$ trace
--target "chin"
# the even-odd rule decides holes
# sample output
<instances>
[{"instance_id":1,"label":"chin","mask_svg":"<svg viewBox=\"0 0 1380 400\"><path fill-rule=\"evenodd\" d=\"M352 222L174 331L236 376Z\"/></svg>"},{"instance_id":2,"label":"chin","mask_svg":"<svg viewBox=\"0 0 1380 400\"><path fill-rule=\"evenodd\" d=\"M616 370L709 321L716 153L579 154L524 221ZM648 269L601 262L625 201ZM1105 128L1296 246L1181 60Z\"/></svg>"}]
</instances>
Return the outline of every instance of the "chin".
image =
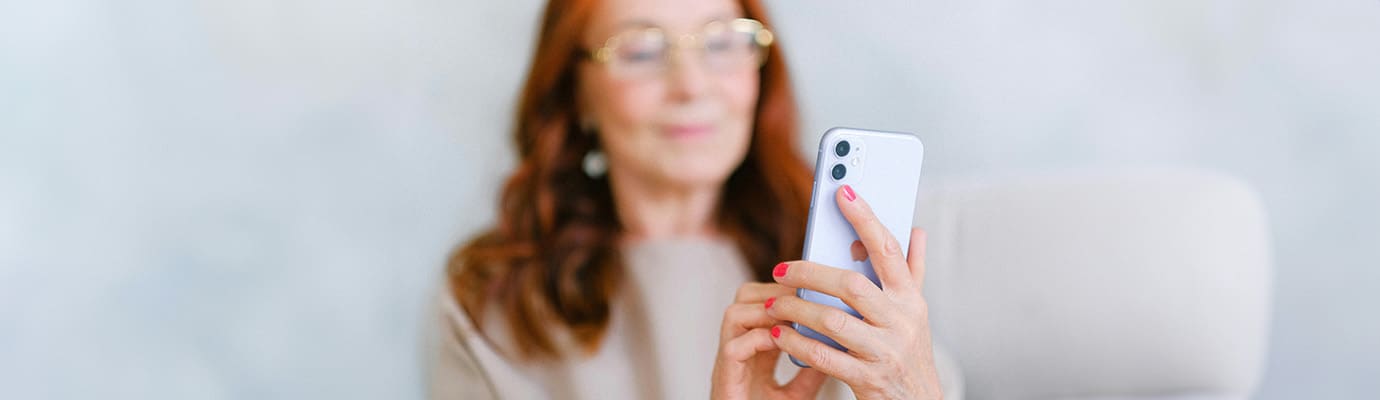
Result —
<instances>
[{"instance_id":1,"label":"chin","mask_svg":"<svg viewBox=\"0 0 1380 400\"><path fill-rule=\"evenodd\" d=\"M661 168L666 179L679 185L690 186L723 185L741 163L742 159L717 159L711 160L702 159L684 162L676 162L664 164Z\"/></svg>"},{"instance_id":2,"label":"chin","mask_svg":"<svg viewBox=\"0 0 1380 400\"><path fill-rule=\"evenodd\" d=\"M698 187L714 185L723 185L733 170L721 171L723 170L689 169L683 169L667 171L665 176L667 181L673 183L678 186L691 187Z\"/></svg>"}]
</instances>

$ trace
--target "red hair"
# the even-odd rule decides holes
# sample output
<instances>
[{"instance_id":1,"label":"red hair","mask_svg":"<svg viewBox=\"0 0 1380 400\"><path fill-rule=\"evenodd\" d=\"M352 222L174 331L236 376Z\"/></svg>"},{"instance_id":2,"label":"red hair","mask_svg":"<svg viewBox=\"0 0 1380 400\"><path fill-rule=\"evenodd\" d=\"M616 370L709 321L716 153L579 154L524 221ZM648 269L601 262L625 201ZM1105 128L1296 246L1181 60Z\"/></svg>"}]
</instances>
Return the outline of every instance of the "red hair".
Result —
<instances>
[{"instance_id":1,"label":"red hair","mask_svg":"<svg viewBox=\"0 0 1380 400\"><path fill-rule=\"evenodd\" d=\"M447 268L450 292L482 331L484 312L495 306L504 315L519 357L527 359L563 356L548 327L565 327L586 353L596 350L609 322L611 298L623 283L623 267L617 243L622 228L616 216L607 180L586 177L581 166L583 155L595 146L593 135L582 134L578 126L576 68L583 50L580 41L596 4L590 0L549 0L544 12L535 54L519 97L514 138L520 162L502 188L496 226L461 246L450 258ZM758 98L748 154L726 181L715 218L718 226L736 245L758 281L770 281L770 270L776 262L801 256L812 179L807 164L796 151L797 109L784 59L778 45L772 45L760 72ZM746 17L767 23L763 7L755 0L741 0Z\"/></svg>"}]
</instances>

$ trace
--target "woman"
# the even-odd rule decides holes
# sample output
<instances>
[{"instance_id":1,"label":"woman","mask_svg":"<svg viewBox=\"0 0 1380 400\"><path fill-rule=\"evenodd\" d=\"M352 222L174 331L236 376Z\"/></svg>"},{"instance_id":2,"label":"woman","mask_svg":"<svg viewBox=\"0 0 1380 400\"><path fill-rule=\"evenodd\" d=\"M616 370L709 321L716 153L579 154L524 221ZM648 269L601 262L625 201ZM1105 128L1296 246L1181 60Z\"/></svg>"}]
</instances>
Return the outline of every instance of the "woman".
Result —
<instances>
[{"instance_id":1,"label":"woman","mask_svg":"<svg viewBox=\"0 0 1380 400\"><path fill-rule=\"evenodd\" d=\"M784 61L757 0L552 0L545 10L535 56L520 97L515 139L521 162L502 190L497 226L460 248L449 263L448 291L438 298L438 334L430 381L432 398L796 398L835 397L849 392L863 399L939 399L942 395L932 353L925 305L920 289L923 276L923 232L914 232L909 255L899 254L899 245L871 215L863 194L846 187L838 193L840 207L857 229L886 289L880 289L855 273L792 259L800 256L812 182L806 162L795 153L796 111ZM796 287L838 295L865 315L867 322L793 296ZM843 353L795 333L788 321L798 322L830 335L851 349ZM815 367L802 370L782 361L784 351Z\"/></svg>"}]
</instances>

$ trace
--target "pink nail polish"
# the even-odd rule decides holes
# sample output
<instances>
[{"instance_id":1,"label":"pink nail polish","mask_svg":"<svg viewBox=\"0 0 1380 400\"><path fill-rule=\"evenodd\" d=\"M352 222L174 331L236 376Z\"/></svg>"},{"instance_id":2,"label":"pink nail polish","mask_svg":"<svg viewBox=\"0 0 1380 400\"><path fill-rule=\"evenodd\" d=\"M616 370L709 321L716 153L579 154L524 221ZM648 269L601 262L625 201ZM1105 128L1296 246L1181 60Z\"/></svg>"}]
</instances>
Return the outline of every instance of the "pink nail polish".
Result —
<instances>
[{"instance_id":1,"label":"pink nail polish","mask_svg":"<svg viewBox=\"0 0 1380 400\"><path fill-rule=\"evenodd\" d=\"M764 304L764 308L768 309L771 308L774 302L775 298L771 297L766 300Z\"/></svg>"},{"instance_id":2,"label":"pink nail polish","mask_svg":"<svg viewBox=\"0 0 1380 400\"><path fill-rule=\"evenodd\" d=\"M788 264L783 262L779 264L774 268L773 273L774 277L784 277L786 274L788 268Z\"/></svg>"},{"instance_id":3,"label":"pink nail polish","mask_svg":"<svg viewBox=\"0 0 1380 400\"><path fill-rule=\"evenodd\" d=\"M779 338L781 333L781 330L780 326L773 326L770 332L773 338Z\"/></svg>"},{"instance_id":4,"label":"pink nail polish","mask_svg":"<svg viewBox=\"0 0 1380 400\"><path fill-rule=\"evenodd\" d=\"M850 185L843 185L842 190L843 188L845 198L850 202L855 200L856 196Z\"/></svg>"}]
</instances>

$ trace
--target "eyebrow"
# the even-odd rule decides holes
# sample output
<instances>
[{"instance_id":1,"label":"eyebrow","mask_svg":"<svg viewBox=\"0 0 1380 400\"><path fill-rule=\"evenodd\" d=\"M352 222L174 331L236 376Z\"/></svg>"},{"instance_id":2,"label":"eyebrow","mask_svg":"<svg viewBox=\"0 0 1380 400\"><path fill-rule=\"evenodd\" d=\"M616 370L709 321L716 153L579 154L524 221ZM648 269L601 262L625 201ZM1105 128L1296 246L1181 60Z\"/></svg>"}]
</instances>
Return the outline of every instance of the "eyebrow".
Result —
<instances>
[{"instance_id":1,"label":"eyebrow","mask_svg":"<svg viewBox=\"0 0 1380 400\"><path fill-rule=\"evenodd\" d=\"M615 31L621 31L632 28L662 28L659 25L651 21L643 19L632 19L621 22L615 26ZM731 12L722 12L704 20L703 24L708 24L717 21L724 21L742 17L737 16Z\"/></svg>"},{"instance_id":2,"label":"eyebrow","mask_svg":"<svg viewBox=\"0 0 1380 400\"><path fill-rule=\"evenodd\" d=\"M641 19L635 19L631 20L627 20L620 23L615 26L615 31L621 31L632 28L651 28L659 26L650 21Z\"/></svg>"}]
</instances>

